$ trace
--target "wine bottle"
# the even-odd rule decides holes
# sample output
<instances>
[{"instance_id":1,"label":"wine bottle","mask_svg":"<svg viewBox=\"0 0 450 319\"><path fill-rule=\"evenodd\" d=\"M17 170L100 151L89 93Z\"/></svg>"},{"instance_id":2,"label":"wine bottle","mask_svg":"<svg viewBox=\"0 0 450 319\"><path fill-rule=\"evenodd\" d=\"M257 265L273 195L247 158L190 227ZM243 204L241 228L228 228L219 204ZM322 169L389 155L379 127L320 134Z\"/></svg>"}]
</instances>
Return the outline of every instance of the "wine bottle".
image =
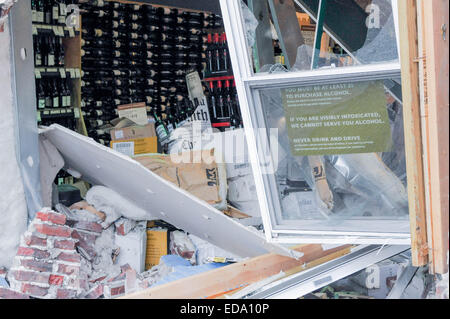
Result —
<instances>
[{"instance_id":1,"label":"wine bottle","mask_svg":"<svg viewBox=\"0 0 450 319\"><path fill-rule=\"evenodd\" d=\"M32 17L32 23L38 22L37 19L37 0L31 0Z\"/></svg>"},{"instance_id":2,"label":"wine bottle","mask_svg":"<svg viewBox=\"0 0 450 319\"><path fill-rule=\"evenodd\" d=\"M41 79L39 80L37 80L37 87L36 85L37 91L37 108L40 109L44 109L46 106L46 95L43 84L43 80Z\"/></svg>"},{"instance_id":3,"label":"wine bottle","mask_svg":"<svg viewBox=\"0 0 450 319\"><path fill-rule=\"evenodd\" d=\"M35 36L37 37L34 37L34 44L35 62L35 66L40 67L38 66L42 66L42 62L41 43L41 39L39 36Z\"/></svg>"},{"instance_id":4,"label":"wine bottle","mask_svg":"<svg viewBox=\"0 0 450 319\"><path fill-rule=\"evenodd\" d=\"M59 14L60 12L58 3L56 1L52 1L52 16L51 23L54 25L58 25L59 21Z\"/></svg>"}]
</instances>

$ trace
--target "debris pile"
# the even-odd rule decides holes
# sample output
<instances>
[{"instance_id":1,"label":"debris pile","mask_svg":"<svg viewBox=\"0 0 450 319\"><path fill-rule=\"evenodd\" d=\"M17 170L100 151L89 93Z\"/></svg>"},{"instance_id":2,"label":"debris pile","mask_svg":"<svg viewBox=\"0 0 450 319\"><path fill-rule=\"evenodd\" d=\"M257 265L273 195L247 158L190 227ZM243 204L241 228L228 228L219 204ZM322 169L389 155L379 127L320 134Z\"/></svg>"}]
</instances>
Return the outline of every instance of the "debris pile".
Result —
<instances>
[{"instance_id":1,"label":"debris pile","mask_svg":"<svg viewBox=\"0 0 450 319\"><path fill-rule=\"evenodd\" d=\"M58 203L55 210L44 209L37 213L35 218L23 235L11 268L8 272L4 269L0 270L0 298L24 298L65 299L81 298L85 299L114 298L150 287L176 271L180 265L184 267L197 265L197 250L188 234L181 231L171 232L170 252L181 260L162 258L159 264L145 271L145 251L147 222L131 220L116 213L114 219L84 201L74 204L69 208ZM209 271L210 267L191 267L190 272Z\"/></svg>"}]
</instances>

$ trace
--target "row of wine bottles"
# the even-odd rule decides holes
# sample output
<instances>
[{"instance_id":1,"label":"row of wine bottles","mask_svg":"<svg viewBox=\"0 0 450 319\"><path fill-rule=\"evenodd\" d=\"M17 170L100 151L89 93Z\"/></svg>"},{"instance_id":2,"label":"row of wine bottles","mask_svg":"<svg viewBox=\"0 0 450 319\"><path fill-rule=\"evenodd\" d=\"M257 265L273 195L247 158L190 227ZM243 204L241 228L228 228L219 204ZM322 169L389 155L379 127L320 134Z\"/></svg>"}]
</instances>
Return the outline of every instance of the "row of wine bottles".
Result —
<instances>
[{"instance_id":1,"label":"row of wine bottles","mask_svg":"<svg viewBox=\"0 0 450 319\"><path fill-rule=\"evenodd\" d=\"M61 37L48 36L42 35L33 35L34 53L34 61L35 67L64 67L65 63L65 51L62 39Z\"/></svg>"},{"instance_id":2,"label":"row of wine bottles","mask_svg":"<svg viewBox=\"0 0 450 319\"><path fill-rule=\"evenodd\" d=\"M205 76L210 77L224 75L231 75L232 73L229 51L225 32L221 34L217 33L212 34L210 33L207 37L206 59L206 63Z\"/></svg>"},{"instance_id":3,"label":"row of wine bottles","mask_svg":"<svg viewBox=\"0 0 450 319\"><path fill-rule=\"evenodd\" d=\"M71 5L76 3L76 1L70 0L31 0L32 18L32 23L44 24L59 25L65 25L68 13L67 6Z\"/></svg>"},{"instance_id":4,"label":"row of wine bottles","mask_svg":"<svg viewBox=\"0 0 450 319\"><path fill-rule=\"evenodd\" d=\"M110 110L121 104L128 104L134 102L144 102L159 118L164 119L169 126L176 126L186 118L184 114L190 109L180 101L186 100L187 90L185 79L186 70L195 69L201 72L204 68L206 60L206 26L220 25L220 19L214 15L195 12L185 12L177 10L146 5L125 4L111 1L100 6L93 4L82 6L82 81L82 97L86 110ZM97 121L93 118L88 120L90 136L108 142L108 137L102 133L102 125L108 124L108 115L104 114Z\"/></svg>"},{"instance_id":5,"label":"row of wine bottles","mask_svg":"<svg viewBox=\"0 0 450 319\"><path fill-rule=\"evenodd\" d=\"M36 80L36 97L37 109L54 108L68 108L72 106L71 97L71 92L70 88L69 79L63 79L55 77L54 78L49 77Z\"/></svg>"},{"instance_id":6,"label":"row of wine bottles","mask_svg":"<svg viewBox=\"0 0 450 319\"><path fill-rule=\"evenodd\" d=\"M208 103L212 127L216 128L222 131L229 129L242 128L242 122L235 84L234 80L218 80L218 81L209 81Z\"/></svg>"}]
</instances>

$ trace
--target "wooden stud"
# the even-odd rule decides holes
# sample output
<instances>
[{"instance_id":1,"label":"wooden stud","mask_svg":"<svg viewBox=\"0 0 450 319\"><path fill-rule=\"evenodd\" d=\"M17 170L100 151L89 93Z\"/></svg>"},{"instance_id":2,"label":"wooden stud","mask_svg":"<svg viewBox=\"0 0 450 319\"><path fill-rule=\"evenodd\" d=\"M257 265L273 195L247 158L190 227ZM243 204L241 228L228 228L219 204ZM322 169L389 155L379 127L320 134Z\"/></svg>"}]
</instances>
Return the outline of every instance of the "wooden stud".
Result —
<instances>
[{"instance_id":1,"label":"wooden stud","mask_svg":"<svg viewBox=\"0 0 450 319\"><path fill-rule=\"evenodd\" d=\"M294 249L305 254L298 260L288 257L272 254L267 254L260 256L241 262L175 281L139 292L127 295L121 298L128 299L199 299L213 297L218 297L225 293L229 293L243 287L279 273L282 271L291 274L297 271L308 269L308 264L327 256L333 256L329 258L335 258L349 253L352 245L345 245L324 251L321 245L313 244L299 246ZM330 259L322 259L323 263Z\"/></svg>"},{"instance_id":2,"label":"wooden stud","mask_svg":"<svg viewBox=\"0 0 450 319\"><path fill-rule=\"evenodd\" d=\"M428 261L426 222L425 191L422 155L422 144L420 112L419 75L418 64L415 60L418 56L418 50L417 11L416 0L405 0L403 1L398 1L400 47L400 57L402 76L402 87L404 126L405 138L406 168L408 179L408 191L410 222L412 262L414 266L424 266Z\"/></svg>"},{"instance_id":3,"label":"wooden stud","mask_svg":"<svg viewBox=\"0 0 450 319\"><path fill-rule=\"evenodd\" d=\"M449 96L448 92L449 82L449 58L448 29L444 35L443 28L449 28L449 0L432 0L423 5L423 24L424 44L426 56L426 72L425 77L428 112L427 123L427 159L429 170L429 187L430 206L429 217L432 243L428 243L432 251L432 257L430 261L430 269L432 273L438 273L442 274L448 272L448 263L447 258L449 246L449 120Z\"/></svg>"}]
</instances>

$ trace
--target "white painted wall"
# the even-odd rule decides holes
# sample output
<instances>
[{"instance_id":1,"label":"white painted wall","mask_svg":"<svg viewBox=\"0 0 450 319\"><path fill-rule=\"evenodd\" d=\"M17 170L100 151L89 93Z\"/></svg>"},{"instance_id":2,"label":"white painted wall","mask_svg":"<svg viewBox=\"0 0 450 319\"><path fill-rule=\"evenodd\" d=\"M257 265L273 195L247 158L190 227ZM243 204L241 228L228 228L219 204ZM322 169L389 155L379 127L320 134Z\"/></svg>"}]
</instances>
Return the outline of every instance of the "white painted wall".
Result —
<instances>
[{"instance_id":1,"label":"white painted wall","mask_svg":"<svg viewBox=\"0 0 450 319\"><path fill-rule=\"evenodd\" d=\"M0 267L4 266L8 268L12 263L12 261L18 247L21 234L26 230L27 224L27 209L21 175L16 158L16 145L15 128L16 122L14 112L14 106L11 85L11 63L9 26L6 22L4 32L0 33Z\"/></svg>"}]
</instances>

